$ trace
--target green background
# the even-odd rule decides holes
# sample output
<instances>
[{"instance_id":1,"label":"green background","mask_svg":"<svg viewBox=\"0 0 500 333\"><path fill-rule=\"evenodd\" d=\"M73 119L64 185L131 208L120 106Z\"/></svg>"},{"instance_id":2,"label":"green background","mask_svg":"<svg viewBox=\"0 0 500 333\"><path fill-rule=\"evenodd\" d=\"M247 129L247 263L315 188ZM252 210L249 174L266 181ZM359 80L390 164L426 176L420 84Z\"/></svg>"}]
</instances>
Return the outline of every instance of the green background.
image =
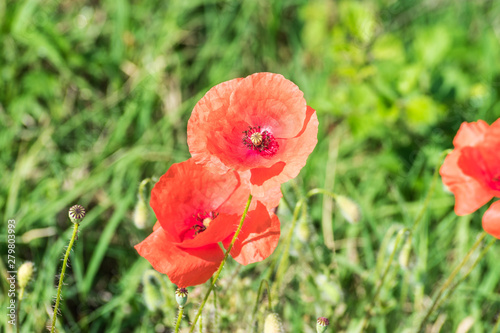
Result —
<instances>
[{"instance_id":1,"label":"green background","mask_svg":"<svg viewBox=\"0 0 500 333\"><path fill-rule=\"evenodd\" d=\"M6 296L7 219L16 218L17 265L29 259L35 263L36 273L27 290L20 316L23 332L42 332L47 323L63 254L71 233L66 210L77 202L89 209L71 257L58 324L61 332L171 332L175 317L174 286L164 279L168 293L142 275L151 267L132 247L148 235L155 220L151 210L144 230L133 224L140 180L162 175L171 164L190 158L186 143L186 123L196 102L216 83L262 71L280 73L301 87L308 104L317 110L320 124L317 146L300 175L282 188L292 207L307 191L320 186L356 200L364 215L359 223L349 225L329 198L312 197L292 234L289 260L282 265L287 271L276 278L293 215L284 203L277 209L282 225L282 239L276 252L264 262L243 267L230 260L217 284L217 302L209 301L204 313L205 332L253 331L252 309L261 279L274 283L273 305L288 332L313 332L318 315L330 318L329 332L355 332L368 307L374 308L368 332L412 332L436 291L481 233L481 217L486 207L469 216L457 217L453 211L454 197L443 190L440 180L414 237L409 265L401 265L401 259L389 260L397 231L412 225L430 187L433 171L439 167L441 152L452 147L452 139L462 122L482 119L490 123L500 117L500 1L304 1L219 1L104 1L0 0L0 214L2 218L0 234L2 296ZM498 248L495 244L468 277L430 318L428 331L465 332L470 323L472 332L491 332L500 312ZM186 311L191 321L207 286L192 288ZM390 270L376 302L372 302L377 284L386 265ZM260 320L256 330L261 331L266 301L259 302ZM1 297L0 306L5 309L7 297Z\"/></svg>"}]
</instances>

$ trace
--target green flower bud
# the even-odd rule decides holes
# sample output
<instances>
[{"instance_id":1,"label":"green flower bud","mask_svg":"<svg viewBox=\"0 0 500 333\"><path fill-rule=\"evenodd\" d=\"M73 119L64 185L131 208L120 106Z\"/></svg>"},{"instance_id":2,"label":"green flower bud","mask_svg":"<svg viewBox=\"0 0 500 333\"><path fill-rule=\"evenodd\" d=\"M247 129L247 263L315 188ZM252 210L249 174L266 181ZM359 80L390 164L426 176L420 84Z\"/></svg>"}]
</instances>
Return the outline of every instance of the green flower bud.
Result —
<instances>
[{"instance_id":1,"label":"green flower bud","mask_svg":"<svg viewBox=\"0 0 500 333\"><path fill-rule=\"evenodd\" d=\"M341 213L348 222L354 224L359 222L361 218L361 211L357 203L351 199L347 197L339 195L335 198L337 204L340 209Z\"/></svg>"},{"instance_id":2,"label":"green flower bud","mask_svg":"<svg viewBox=\"0 0 500 333\"><path fill-rule=\"evenodd\" d=\"M317 320L317 324L316 327L317 333L324 333L329 325L329 321L327 318L323 317L319 317Z\"/></svg>"},{"instance_id":3,"label":"green flower bud","mask_svg":"<svg viewBox=\"0 0 500 333\"><path fill-rule=\"evenodd\" d=\"M267 315L264 326L264 333L284 333L284 331L282 323L277 313L271 313Z\"/></svg>"},{"instance_id":4,"label":"green flower bud","mask_svg":"<svg viewBox=\"0 0 500 333\"><path fill-rule=\"evenodd\" d=\"M138 229L144 229L146 226L148 218L148 209L147 205L144 200L140 199L139 199L136 205L134 210L133 221L135 225Z\"/></svg>"},{"instance_id":5,"label":"green flower bud","mask_svg":"<svg viewBox=\"0 0 500 333\"><path fill-rule=\"evenodd\" d=\"M31 279L33 275L34 268L34 264L29 261L24 263L19 267L18 272L18 277L19 287L21 288L25 288Z\"/></svg>"},{"instance_id":6,"label":"green flower bud","mask_svg":"<svg viewBox=\"0 0 500 333\"><path fill-rule=\"evenodd\" d=\"M154 311L161 308L164 302L162 293L160 289L159 282L157 279L156 272L152 270L149 270L144 273L143 278L143 294L145 303L147 307L150 311Z\"/></svg>"},{"instance_id":7,"label":"green flower bud","mask_svg":"<svg viewBox=\"0 0 500 333\"><path fill-rule=\"evenodd\" d=\"M409 261L411 253L411 244L408 240L404 245L399 255L398 260L400 265L403 269L407 269L409 265Z\"/></svg>"},{"instance_id":8,"label":"green flower bud","mask_svg":"<svg viewBox=\"0 0 500 333\"><path fill-rule=\"evenodd\" d=\"M84 207L80 205L74 205L69 209L69 213L68 214L71 221L73 223L79 224L83 219L85 217L86 211Z\"/></svg>"},{"instance_id":9,"label":"green flower bud","mask_svg":"<svg viewBox=\"0 0 500 333\"><path fill-rule=\"evenodd\" d=\"M177 304L178 302L179 307L184 307L184 306L187 302L188 294L188 290L185 288L177 288L176 293L175 291L176 298Z\"/></svg>"}]
</instances>

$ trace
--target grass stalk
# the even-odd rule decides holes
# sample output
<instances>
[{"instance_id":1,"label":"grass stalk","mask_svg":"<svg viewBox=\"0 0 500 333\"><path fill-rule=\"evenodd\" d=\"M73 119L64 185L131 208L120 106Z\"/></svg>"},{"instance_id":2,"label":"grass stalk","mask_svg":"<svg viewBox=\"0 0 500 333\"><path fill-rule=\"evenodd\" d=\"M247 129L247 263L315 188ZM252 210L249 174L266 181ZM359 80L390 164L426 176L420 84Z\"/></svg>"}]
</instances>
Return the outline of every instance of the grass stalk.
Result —
<instances>
[{"instance_id":1,"label":"grass stalk","mask_svg":"<svg viewBox=\"0 0 500 333\"><path fill-rule=\"evenodd\" d=\"M485 237L486 237L487 233L483 231L478 238L469 251L459 264L455 268L441 287L437 293L432 304L428 310L418 326L417 332L421 332L424 328L425 324L434 311L436 309L441 297L444 293L450 286L456 276L462 268L468 261L471 256L480 245ZM467 275L471 272L469 271Z\"/></svg>"},{"instance_id":2,"label":"grass stalk","mask_svg":"<svg viewBox=\"0 0 500 333\"><path fill-rule=\"evenodd\" d=\"M300 199L297 203L294 209L293 215L292 222L290 229L285 240L284 245L282 257L277 269L276 278L275 282L273 283L272 290L272 294L276 294L278 285L280 285L284 274L287 268L288 264L288 258L293 232L297 223L298 217L301 209L305 202L305 199Z\"/></svg>"}]
</instances>

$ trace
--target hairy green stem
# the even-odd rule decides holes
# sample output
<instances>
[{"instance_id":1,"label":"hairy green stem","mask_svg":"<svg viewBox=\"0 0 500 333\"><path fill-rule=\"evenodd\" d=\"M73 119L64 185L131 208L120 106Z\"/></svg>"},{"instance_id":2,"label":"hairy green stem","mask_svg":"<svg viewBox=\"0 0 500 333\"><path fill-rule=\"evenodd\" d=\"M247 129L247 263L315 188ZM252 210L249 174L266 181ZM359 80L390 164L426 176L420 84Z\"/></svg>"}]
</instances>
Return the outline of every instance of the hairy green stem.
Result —
<instances>
[{"instance_id":1,"label":"hairy green stem","mask_svg":"<svg viewBox=\"0 0 500 333\"><path fill-rule=\"evenodd\" d=\"M330 196L331 198L335 200L337 197L338 196L334 193L325 189L320 188L317 188L310 190L306 195L307 198L317 194L322 194Z\"/></svg>"},{"instance_id":2,"label":"hairy green stem","mask_svg":"<svg viewBox=\"0 0 500 333\"><path fill-rule=\"evenodd\" d=\"M63 263L60 276L57 292L52 321L51 328L51 333L55 332L55 327L57 318L57 314L60 302L61 297L61 293L63 282L64 277L67 266L67 264L71 250L75 241L77 235L79 224L74 222L74 227L72 236L64 257Z\"/></svg>"},{"instance_id":3,"label":"hairy green stem","mask_svg":"<svg viewBox=\"0 0 500 333\"><path fill-rule=\"evenodd\" d=\"M16 329L17 333L19 333L20 327L19 329L20 323L20 314L21 306L23 298L25 288L21 288L19 294L19 301L17 311L16 321L17 321Z\"/></svg>"},{"instance_id":4,"label":"hairy green stem","mask_svg":"<svg viewBox=\"0 0 500 333\"><path fill-rule=\"evenodd\" d=\"M259 286L257 296L252 314L255 316L256 311L257 313L259 301L262 293L262 289L264 284L266 285L266 288L268 292L268 310L271 310L272 308L271 296L271 292L268 281L266 280L262 280Z\"/></svg>"},{"instance_id":5,"label":"hairy green stem","mask_svg":"<svg viewBox=\"0 0 500 333\"><path fill-rule=\"evenodd\" d=\"M292 212L292 207L289 200L285 194L285 192L281 191L282 193L282 197L283 201L287 207L290 212Z\"/></svg>"},{"instance_id":6,"label":"hairy green stem","mask_svg":"<svg viewBox=\"0 0 500 333\"><path fill-rule=\"evenodd\" d=\"M417 332L421 332L424 328L425 324L433 312L437 307L438 302L443 294L451 284L453 280L463 267L468 261L470 257L480 245L487 234L483 231L480 235L467 254L459 264L452 272L444 283L439 290L431 306L428 310L420 323L419 327Z\"/></svg>"},{"instance_id":7,"label":"hairy green stem","mask_svg":"<svg viewBox=\"0 0 500 333\"><path fill-rule=\"evenodd\" d=\"M218 328L218 318L217 313L218 315L217 306L217 294L216 290L213 290L213 299L214 315L214 319L213 326L215 331L219 331Z\"/></svg>"},{"instance_id":8,"label":"hairy green stem","mask_svg":"<svg viewBox=\"0 0 500 333\"><path fill-rule=\"evenodd\" d=\"M179 306L179 311L177 320L175 328L175 333L177 333L179 332L180 324L182 319L184 308L183 306Z\"/></svg>"},{"instance_id":9,"label":"hairy green stem","mask_svg":"<svg viewBox=\"0 0 500 333\"><path fill-rule=\"evenodd\" d=\"M213 278L213 280L200 306L190 329L190 333L194 332L197 321L200 316L205 305L211 293L220 274L232 248L241 230L252 200L252 195L250 194L245 208L238 227L231 241L231 242L226 251L223 259L218 269Z\"/></svg>"},{"instance_id":10,"label":"hairy green stem","mask_svg":"<svg viewBox=\"0 0 500 333\"><path fill-rule=\"evenodd\" d=\"M146 185L150 182L152 182L156 181L151 178L147 178L142 180L139 186L138 194L140 199L141 200L145 202L147 201L144 195L144 189Z\"/></svg>"}]
</instances>

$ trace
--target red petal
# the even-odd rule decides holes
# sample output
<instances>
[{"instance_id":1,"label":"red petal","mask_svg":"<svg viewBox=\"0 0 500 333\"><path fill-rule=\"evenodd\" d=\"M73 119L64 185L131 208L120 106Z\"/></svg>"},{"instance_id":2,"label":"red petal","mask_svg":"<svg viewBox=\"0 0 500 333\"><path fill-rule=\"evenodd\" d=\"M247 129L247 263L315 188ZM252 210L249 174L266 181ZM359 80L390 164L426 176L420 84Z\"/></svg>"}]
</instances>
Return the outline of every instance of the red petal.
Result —
<instances>
[{"instance_id":1,"label":"red petal","mask_svg":"<svg viewBox=\"0 0 500 333\"><path fill-rule=\"evenodd\" d=\"M272 166L268 168L257 168L251 169L251 176L250 181L253 185L262 186L264 182L268 180L273 177L279 176L283 171L287 163L281 161L276 163Z\"/></svg>"},{"instance_id":2,"label":"red petal","mask_svg":"<svg viewBox=\"0 0 500 333\"><path fill-rule=\"evenodd\" d=\"M274 211L274 210L278 205L283 195L282 194L280 186L275 187L267 189L265 192L255 194L254 197L252 204L257 202L259 201L263 203L269 211ZM250 209L254 209L256 206L251 205Z\"/></svg>"},{"instance_id":3,"label":"red petal","mask_svg":"<svg viewBox=\"0 0 500 333\"><path fill-rule=\"evenodd\" d=\"M235 260L241 264L245 265L261 261L265 259L273 253L278 243L280 235L280 223L278 217L273 214L270 216L266 208L262 203L258 202L255 210L249 212L245 220L241 231L230 253ZM223 243L226 249L227 249L234 235L230 235Z\"/></svg>"},{"instance_id":4,"label":"red petal","mask_svg":"<svg viewBox=\"0 0 500 333\"><path fill-rule=\"evenodd\" d=\"M300 89L292 82L286 79L282 75L271 73L256 73L245 78L240 82L231 96L230 107L228 116L233 117L237 121L241 120L252 126L260 126L270 128L273 135L277 138L290 138L296 136L301 129L304 123L306 107L306 102Z\"/></svg>"},{"instance_id":5,"label":"red petal","mask_svg":"<svg viewBox=\"0 0 500 333\"><path fill-rule=\"evenodd\" d=\"M166 232L169 239L173 242L178 243L183 241L183 236L187 230L193 226L193 215L206 211L217 211L221 213L240 213L244 210L246 199L240 194L235 198L231 198L234 193L244 193L247 197L249 192L248 187L242 188L239 175L233 171L223 174L214 174L202 166L190 159L184 162L172 165L166 174L162 176L152 191L150 204L153 209L160 224ZM219 208L224 205L225 210L221 212ZM227 200L231 204L226 204Z\"/></svg>"},{"instance_id":6,"label":"red petal","mask_svg":"<svg viewBox=\"0 0 500 333\"><path fill-rule=\"evenodd\" d=\"M200 233L193 239L185 240L181 243L177 244L179 247L186 248L194 248L201 247L206 245L215 244L222 241L227 238L230 234L234 234L240 221L243 210L238 214L231 215L225 214L219 214L210 224L208 228L204 231Z\"/></svg>"},{"instance_id":7,"label":"red petal","mask_svg":"<svg viewBox=\"0 0 500 333\"><path fill-rule=\"evenodd\" d=\"M207 281L218 268L224 256L220 247L216 244L195 249L181 249L170 242L162 228L159 228L142 242L135 246L135 248L141 256L148 260L156 270L167 275L172 283L176 284L179 287L186 287L201 284Z\"/></svg>"},{"instance_id":8,"label":"red petal","mask_svg":"<svg viewBox=\"0 0 500 333\"><path fill-rule=\"evenodd\" d=\"M498 239L500 239L500 201L495 201L489 208L485 213L482 220L483 229L489 234Z\"/></svg>"},{"instance_id":9,"label":"red petal","mask_svg":"<svg viewBox=\"0 0 500 333\"><path fill-rule=\"evenodd\" d=\"M480 121L470 123L464 122L461 125L453 141L455 148L459 148L467 146L474 146L479 142L483 140L485 134L489 127L489 126L484 120L478 120Z\"/></svg>"},{"instance_id":10,"label":"red petal","mask_svg":"<svg viewBox=\"0 0 500 333\"><path fill-rule=\"evenodd\" d=\"M500 141L495 145L487 146L485 141L480 143L474 147L464 147L461 151L461 155L458 161L458 165L465 174L475 179L485 188L487 188L492 196L500 196Z\"/></svg>"},{"instance_id":11,"label":"red petal","mask_svg":"<svg viewBox=\"0 0 500 333\"><path fill-rule=\"evenodd\" d=\"M257 195L261 195L270 189L296 177L307 161L307 158L314 149L317 143L318 121L315 110L308 106L306 119L303 128L297 137L290 139L280 141L280 150L277 155L280 160L286 163L281 172L277 173L278 167L276 166L269 169L255 168L251 170L251 176L250 181L252 184L252 194Z\"/></svg>"},{"instance_id":12,"label":"red petal","mask_svg":"<svg viewBox=\"0 0 500 333\"><path fill-rule=\"evenodd\" d=\"M230 96L238 84L242 79L238 78L217 85L210 89L196 105L193 110L187 126L187 141L190 153L197 163L201 163L205 164L215 172L225 173L229 169L214 154L208 153L208 147L214 139L211 137L216 134L212 124L219 122L226 117L226 114L229 107Z\"/></svg>"},{"instance_id":13,"label":"red petal","mask_svg":"<svg viewBox=\"0 0 500 333\"><path fill-rule=\"evenodd\" d=\"M478 181L473 178L468 176L462 171L458 165L458 161L461 155L461 150L455 150L447 156L440 170L440 174L444 184L455 194L455 213L458 215L466 215L475 211L489 201L493 196L489 190L481 185Z\"/></svg>"},{"instance_id":14,"label":"red petal","mask_svg":"<svg viewBox=\"0 0 500 333\"><path fill-rule=\"evenodd\" d=\"M153 231L155 231L162 226L160 224L157 220L155 224L153 227Z\"/></svg>"}]
</instances>

